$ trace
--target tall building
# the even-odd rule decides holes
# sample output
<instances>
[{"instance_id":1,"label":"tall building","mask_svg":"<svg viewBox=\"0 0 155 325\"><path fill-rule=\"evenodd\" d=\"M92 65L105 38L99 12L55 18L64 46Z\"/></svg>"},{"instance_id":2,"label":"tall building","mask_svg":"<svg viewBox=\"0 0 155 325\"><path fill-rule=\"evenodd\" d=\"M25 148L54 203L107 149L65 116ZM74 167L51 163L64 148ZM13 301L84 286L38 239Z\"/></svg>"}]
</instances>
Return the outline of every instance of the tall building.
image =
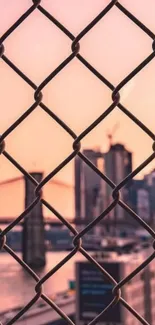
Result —
<instances>
[{"instance_id":1,"label":"tall building","mask_svg":"<svg viewBox=\"0 0 155 325\"><path fill-rule=\"evenodd\" d=\"M45 237L44 229L43 216L42 205L40 201L39 201L35 207L28 213L24 219L23 226L22 247L23 255L23 259L27 264L33 268L41 267L45 265ZM26 177L25 180L25 208L26 208L34 201L35 197L35 192L34 194L35 187ZM39 183L42 179L42 173L31 173L31 174Z\"/></svg>"},{"instance_id":2,"label":"tall building","mask_svg":"<svg viewBox=\"0 0 155 325\"><path fill-rule=\"evenodd\" d=\"M105 174L117 185L129 174L132 172L132 153L127 150L122 144L114 144L116 145L111 145L111 146L108 152L104 154L104 156ZM107 223L109 217L109 222L115 222L113 221L122 223L126 216L126 212L119 206L117 204L117 207L112 210L107 217ZM129 190L128 192L128 190L131 184L131 180L120 190L122 199L123 200L127 203L128 203ZM111 203L112 199L111 195L112 191L109 185L107 185L106 188L106 204L108 205ZM115 228L114 227L116 228L116 225L111 227ZM112 229L116 231L117 229Z\"/></svg>"},{"instance_id":3,"label":"tall building","mask_svg":"<svg viewBox=\"0 0 155 325\"><path fill-rule=\"evenodd\" d=\"M75 217L78 222L82 221L82 222L87 224L90 222L102 212L104 208L104 200L105 182L83 161L77 156L75 159ZM98 151L88 150L84 150L83 153L95 166L99 168L99 161L103 159L103 154Z\"/></svg>"},{"instance_id":4,"label":"tall building","mask_svg":"<svg viewBox=\"0 0 155 325\"><path fill-rule=\"evenodd\" d=\"M146 185L148 188L149 194L150 210L150 224L154 229L155 223L155 168L152 172L144 177L144 182L145 180Z\"/></svg>"},{"instance_id":5,"label":"tall building","mask_svg":"<svg viewBox=\"0 0 155 325\"><path fill-rule=\"evenodd\" d=\"M97 316L113 299L112 291L113 286L94 265L87 261L76 262L76 323L80 325L85 325ZM154 268L155 264L153 261L150 265L132 279L125 285L121 288L122 297L143 317L147 320L149 324L154 324L155 319L154 296L155 285ZM150 252L150 248L145 249L141 247L138 252L126 253L119 254L111 251L98 253L95 258L100 265L118 281L124 278L141 264ZM111 308L101 317L97 324L100 325L108 325L112 324L119 325L140 325L139 321L120 303ZM118 245L115 242L115 247Z\"/></svg>"},{"instance_id":6,"label":"tall building","mask_svg":"<svg viewBox=\"0 0 155 325\"><path fill-rule=\"evenodd\" d=\"M132 170L132 153L128 151L127 150L122 144L114 144L116 145L111 145L111 146L108 152L104 154L105 163L105 167L107 175L112 179L115 184L117 184L127 176Z\"/></svg>"},{"instance_id":7,"label":"tall building","mask_svg":"<svg viewBox=\"0 0 155 325\"><path fill-rule=\"evenodd\" d=\"M150 173L144 176L144 180L146 181L147 185L151 187L151 186L155 186L155 169L153 169Z\"/></svg>"},{"instance_id":8,"label":"tall building","mask_svg":"<svg viewBox=\"0 0 155 325\"><path fill-rule=\"evenodd\" d=\"M150 193L150 189L145 180L145 179L140 180L136 180L134 179L130 188L129 193L129 206L146 222L150 224L151 224L151 212ZM135 220L135 226L137 226L139 225Z\"/></svg>"},{"instance_id":9,"label":"tall building","mask_svg":"<svg viewBox=\"0 0 155 325\"><path fill-rule=\"evenodd\" d=\"M154 228L155 222L155 170L152 171L152 172L144 176L144 178L140 180L133 180L129 192L129 206L146 222L152 227ZM135 227L139 224L135 222Z\"/></svg>"}]
</instances>

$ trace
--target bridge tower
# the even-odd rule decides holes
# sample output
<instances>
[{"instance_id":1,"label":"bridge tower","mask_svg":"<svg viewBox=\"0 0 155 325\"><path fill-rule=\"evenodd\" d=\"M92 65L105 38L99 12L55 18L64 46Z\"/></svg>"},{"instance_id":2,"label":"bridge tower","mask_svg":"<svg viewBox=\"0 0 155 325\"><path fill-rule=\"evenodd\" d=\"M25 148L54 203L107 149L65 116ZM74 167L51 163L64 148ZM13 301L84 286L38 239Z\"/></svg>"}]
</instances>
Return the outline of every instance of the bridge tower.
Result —
<instances>
[{"instance_id":1,"label":"bridge tower","mask_svg":"<svg viewBox=\"0 0 155 325\"><path fill-rule=\"evenodd\" d=\"M23 225L22 247L23 259L29 266L35 269L35 268L39 268L45 266L46 262L45 255L45 237L44 228L43 215L42 206L41 202L38 202L36 206L30 211L24 220ZM35 191L35 187L25 176L25 208L26 208L32 203L35 198L34 189ZM39 183L42 179L42 173L31 173L31 177L32 175Z\"/></svg>"}]
</instances>

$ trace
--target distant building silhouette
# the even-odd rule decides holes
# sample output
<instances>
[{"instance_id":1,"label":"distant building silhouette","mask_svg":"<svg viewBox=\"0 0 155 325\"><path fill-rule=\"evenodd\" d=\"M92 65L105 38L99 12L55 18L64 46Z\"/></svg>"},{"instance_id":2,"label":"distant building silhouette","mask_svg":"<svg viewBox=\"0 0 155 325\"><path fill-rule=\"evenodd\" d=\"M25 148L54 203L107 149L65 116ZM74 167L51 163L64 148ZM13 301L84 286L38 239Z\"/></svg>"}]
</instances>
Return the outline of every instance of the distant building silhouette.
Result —
<instances>
[{"instance_id":1,"label":"distant building silhouette","mask_svg":"<svg viewBox=\"0 0 155 325\"><path fill-rule=\"evenodd\" d=\"M112 195L112 188L81 159L77 156L75 159L75 218L78 225L81 222L82 227L90 222L100 215L110 204L113 200ZM153 171L146 175L141 180L133 179L129 180L122 188L120 191L122 201L126 204L145 221L152 227L154 228L155 224L155 168ZM116 185L117 185L127 177L132 171L132 153L126 149L124 145L118 143L116 144L111 144L109 150L105 153L98 150L84 150L82 153ZM129 214L122 207L117 204L117 205L92 231L93 235L103 234L106 232L116 235L124 234L128 235L133 234L133 229L140 227L139 223Z\"/></svg>"},{"instance_id":2,"label":"distant building silhouette","mask_svg":"<svg viewBox=\"0 0 155 325\"><path fill-rule=\"evenodd\" d=\"M102 178L98 175L81 159L77 156L75 159L75 215L76 221L81 221L87 224L90 222L102 212L104 208L104 186ZM83 153L97 168L99 161L99 159L103 159L103 155L101 152L92 150L84 150Z\"/></svg>"},{"instance_id":3,"label":"distant building silhouette","mask_svg":"<svg viewBox=\"0 0 155 325\"><path fill-rule=\"evenodd\" d=\"M154 229L155 223L155 169L153 170L152 171L152 172L147 175L145 175L144 180L146 184L146 185L148 188L149 194L150 210L150 224Z\"/></svg>"},{"instance_id":4,"label":"distant building silhouette","mask_svg":"<svg viewBox=\"0 0 155 325\"><path fill-rule=\"evenodd\" d=\"M155 224L155 170L153 170L153 171L146 175L145 175L143 179L139 180L134 179L132 182L132 186L130 187L129 196L129 206L146 222L153 228L154 228ZM135 226L139 226L140 225L136 222L135 221Z\"/></svg>"},{"instance_id":5,"label":"distant building silhouette","mask_svg":"<svg viewBox=\"0 0 155 325\"><path fill-rule=\"evenodd\" d=\"M76 220L80 220L85 221L86 224L91 221L107 208L112 201L112 188L86 164L77 156L75 160L75 214ZM122 144L114 144L116 145L111 145L109 151L105 153L98 151L91 150L91 149L83 151L83 154L97 167L117 185L129 174L132 172L132 153L127 150ZM99 227L104 233L105 227L109 232L116 231L116 222L121 224L122 230L126 222L126 213L121 207L117 205L117 207L113 209L105 219L99 223ZM121 191L121 197L127 204L129 200L129 189L133 181L129 181L123 188ZM99 162L101 162L102 168L99 168ZM121 228L118 229L120 232Z\"/></svg>"},{"instance_id":6,"label":"distant building silhouette","mask_svg":"<svg viewBox=\"0 0 155 325\"><path fill-rule=\"evenodd\" d=\"M116 145L111 145L109 151L104 154L104 156L105 174L113 181L115 185L117 185L132 172L132 153L127 150L122 144L114 144ZM107 216L107 222L112 220L116 223L121 223L123 228L123 221L125 221L126 216L126 212L121 207L117 205L109 214L109 216ZM130 188L132 182L130 181L120 190L121 194L121 197L124 202L128 203L129 197L129 186ZM106 204L107 206L111 203L112 199L112 190L110 186L106 184ZM117 231L116 226L117 225L113 223L113 230Z\"/></svg>"},{"instance_id":7,"label":"distant building silhouette","mask_svg":"<svg viewBox=\"0 0 155 325\"><path fill-rule=\"evenodd\" d=\"M136 180L134 179L131 186L129 196L129 205L142 219L148 223L151 223L151 213L150 194L150 189L145 180L144 179L140 180ZM134 225L138 227L139 225L136 221Z\"/></svg>"}]
</instances>

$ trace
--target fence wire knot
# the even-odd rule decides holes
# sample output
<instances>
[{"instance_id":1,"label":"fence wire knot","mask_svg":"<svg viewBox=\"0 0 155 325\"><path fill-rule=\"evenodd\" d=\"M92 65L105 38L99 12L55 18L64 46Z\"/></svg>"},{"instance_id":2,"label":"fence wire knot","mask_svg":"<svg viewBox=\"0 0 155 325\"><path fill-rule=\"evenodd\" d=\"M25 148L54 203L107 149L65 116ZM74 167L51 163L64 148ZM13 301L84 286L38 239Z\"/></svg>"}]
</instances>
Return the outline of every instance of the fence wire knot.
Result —
<instances>
[{"instance_id":1,"label":"fence wire knot","mask_svg":"<svg viewBox=\"0 0 155 325\"><path fill-rule=\"evenodd\" d=\"M1 142L1 135L0 138L0 154L2 154L3 153L5 148L5 143L3 139Z\"/></svg>"},{"instance_id":2,"label":"fence wire knot","mask_svg":"<svg viewBox=\"0 0 155 325\"><path fill-rule=\"evenodd\" d=\"M1 236L1 234L2 230L0 228L0 251L3 249L6 242L6 236L4 235L5 236Z\"/></svg>"}]
</instances>

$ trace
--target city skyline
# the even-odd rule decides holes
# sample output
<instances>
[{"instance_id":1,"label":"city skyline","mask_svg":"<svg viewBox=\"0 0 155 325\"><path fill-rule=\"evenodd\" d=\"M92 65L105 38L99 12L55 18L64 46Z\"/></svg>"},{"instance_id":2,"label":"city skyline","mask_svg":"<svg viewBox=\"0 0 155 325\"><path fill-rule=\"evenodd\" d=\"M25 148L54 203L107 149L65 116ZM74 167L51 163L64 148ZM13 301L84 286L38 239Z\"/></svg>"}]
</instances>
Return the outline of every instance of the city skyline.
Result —
<instances>
[{"instance_id":1,"label":"city skyline","mask_svg":"<svg viewBox=\"0 0 155 325\"><path fill-rule=\"evenodd\" d=\"M76 179L72 184L68 184L61 180L54 178L47 183L43 188L43 197L58 211L64 216L72 220L75 213L76 205L74 199L75 192L76 183L75 185ZM24 179L22 175L21 176L13 179L7 180L0 182L1 199L0 214L1 218L10 217L14 217L18 215L23 212L24 208ZM118 179L114 179L111 173L112 163L112 159L114 159L113 164L115 160L113 155L109 156L110 161L107 167L108 162L107 158L110 153L110 146L109 151L105 152L98 151L100 150L96 146L94 151L93 148L84 150L83 152L91 161L91 155L89 158L89 151L93 158L94 153L95 154L102 157L102 158L99 157L97 165L100 170L107 176L117 184L124 178L122 170L121 174ZM102 212L106 205L108 204L107 199L111 197L111 190L109 186L107 186L107 190L106 189L106 183L103 180L102 190L97 194L97 198L100 202L100 207L97 213ZM125 152L129 154L129 162L131 158L131 167L126 165L127 169L124 176L130 172L131 172L132 162L132 154L128 150L123 144L111 144L111 148L124 148ZM151 182L151 178L153 177L153 169L151 169L150 172L145 174L143 178L141 178L140 182ZM44 207L43 210L44 217L55 217L49 210ZM92 173L95 183L102 180L99 178L95 172L90 171L90 177ZM77 157L76 160L81 160L80 164L85 165L85 171L91 169L84 164L81 159ZM107 191L108 196L106 199L102 197L105 190ZM120 172L122 167L122 163L120 161ZM103 169L106 160L106 169ZM80 197L77 191L79 198L83 195L81 191ZM76 173L74 166L74 177ZM91 190L93 182L89 189ZM38 170L37 172L43 172ZM135 181L138 178L134 178ZM18 196L18 202L16 199ZM6 198L7 200L7 206L6 203ZM89 181L87 185L88 187Z\"/></svg>"},{"instance_id":2,"label":"city skyline","mask_svg":"<svg viewBox=\"0 0 155 325\"><path fill-rule=\"evenodd\" d=\"M81 157L76 157L74 169L75 171L75 187L74 191L75 195L75 222L81 221L83 223L87 224L102 214L112 201L112 188L96 173L79 158ZM155 213L154 199L155 181L155 173L153 169L150 174L145 175L143 179L139 180L135 179L128 180L120 190L122 201L144 220L154 227ZM133 171L132 166L132 153L128 151L126 147L121 144L112 144L107 152L102 152L98 150L95 151L91 150L84 150L83 153L95 166L115 184L117 185L123 181ZM103 235L107 232L115 235L128 233L132 234L134 230L138 227L138 223L132 218L130 218L130 214L124 209L118 205L107 214L107 218L100 222L100 225L93 229L94 234L99 235ZM128 222L128 228L125 227ZM81 229L81 225L79 225L79 229Z\"/></svg>"},{"instance_id":3,"label":"city skyline","mask_svg":"<svg viewBox=\"0 0 155 325\"><path fill-rule=\"evenodd\" d=\"M134 158L134 152L130 151L129 147L126 146L125 143L116 141L115 140L110 143L108 139L107 142L109 144L109 148L107 145L107 151L103 151L102 148L103 150L102 146L97 145L97 144L91 147L92 146L87 146L83 148L82 148L81 152L92 150L95 152L99 152L98 151L104 155L104 154L108 152L108 149L110 149L110 145L120 145L123 146L132 153L132 157ZM49 181L53 183L61 186L70 187L74 188L75 187L74 180L73 182L74 176L71 182L67 182L65 178L63 177L61 178L57 177L61 171L56 175L56 176ZM10 177L8 177L0 179L0 186L3 185L12 183L21 179L25 176L24 175L18 171L16 172L19 174L12 175L11 173ZM150 174L154 169L155 171L155 163L153 160L152 164L150 163L147 167L149 168L145 168L141 171L143 172L138 173L134 178L137 179L143 179L146 175ZM44 168L38 169L37 169L33 167L26 171L29 173L38 172L42 172L45 177L45 172L47 171L42 169ZM74 174L74 166L73 166L72 165L73 172ZM108 137L108 129L106 135ZM74 165L74 160L71 163ZM144 170L144 169L145 169L145 173Z\"/></svg>"}]
</instances>

